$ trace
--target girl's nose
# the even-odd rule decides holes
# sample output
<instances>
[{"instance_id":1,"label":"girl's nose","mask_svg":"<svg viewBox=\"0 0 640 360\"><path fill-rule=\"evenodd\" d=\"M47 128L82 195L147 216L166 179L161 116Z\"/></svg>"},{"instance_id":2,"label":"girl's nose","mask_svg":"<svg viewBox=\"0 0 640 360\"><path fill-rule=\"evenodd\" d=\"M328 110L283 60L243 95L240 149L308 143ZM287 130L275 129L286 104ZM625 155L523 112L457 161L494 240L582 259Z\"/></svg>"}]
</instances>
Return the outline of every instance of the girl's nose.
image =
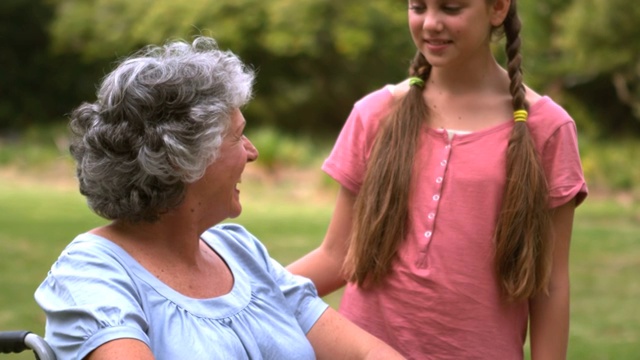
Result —
<instances>
[{"instance_id":1,"label":"girl's nose","mask_svg":"<svg viewBox=\"0 0 640 360\"><path fill-rule=\"evenodd\" d=\"M437 10L427 10L424 16L424 20L423 27L426 31L439 32L443 30L443 25L441 20L440 15Z\"/></svg>"}]
</instances>

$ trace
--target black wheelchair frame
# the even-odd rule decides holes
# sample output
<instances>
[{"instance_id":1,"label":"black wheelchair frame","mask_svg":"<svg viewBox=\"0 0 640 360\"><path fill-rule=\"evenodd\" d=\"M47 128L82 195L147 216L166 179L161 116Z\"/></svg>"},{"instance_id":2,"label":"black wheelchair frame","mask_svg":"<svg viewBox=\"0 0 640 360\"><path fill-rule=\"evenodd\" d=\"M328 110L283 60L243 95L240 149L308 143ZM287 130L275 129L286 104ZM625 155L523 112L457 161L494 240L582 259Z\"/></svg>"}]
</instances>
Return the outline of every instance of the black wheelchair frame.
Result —
<instances>
[{"instance_id":1,"label":"black wheelchair frame","mask_svg":"<svg viewBox=\"0 0 640 360\"><path fill-rule=\"evenodd\" d=\"M20 353L26 350L32 350L37 360L56 360L56 356L55 354L47 342L40 336L32 332L24 330L18 331L0 331L0 354Z\"/></svg>"}]
</instances>

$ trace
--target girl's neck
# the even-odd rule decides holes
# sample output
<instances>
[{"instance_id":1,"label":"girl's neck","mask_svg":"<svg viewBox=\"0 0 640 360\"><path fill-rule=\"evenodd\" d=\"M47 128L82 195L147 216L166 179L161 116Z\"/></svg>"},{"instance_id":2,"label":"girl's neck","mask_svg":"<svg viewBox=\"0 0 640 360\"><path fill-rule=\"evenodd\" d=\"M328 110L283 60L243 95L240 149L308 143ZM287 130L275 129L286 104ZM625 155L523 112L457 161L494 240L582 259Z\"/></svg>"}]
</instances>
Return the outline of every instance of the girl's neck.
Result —
<instances>
[{"instance_id":1,"label":"girl's neck","mask_svg":"<svg viewBox=\"0 0 640 360\"><path fill-rule=\"evenodd\" d=\"M492 55L481 61L476 61L472 63L466 63L462 66L436 67L433 68L429 77L429 86L445 94L458 95L503 89L506 82L508 88L508 73L498 64Z\"/></svg>"}]
</instances>

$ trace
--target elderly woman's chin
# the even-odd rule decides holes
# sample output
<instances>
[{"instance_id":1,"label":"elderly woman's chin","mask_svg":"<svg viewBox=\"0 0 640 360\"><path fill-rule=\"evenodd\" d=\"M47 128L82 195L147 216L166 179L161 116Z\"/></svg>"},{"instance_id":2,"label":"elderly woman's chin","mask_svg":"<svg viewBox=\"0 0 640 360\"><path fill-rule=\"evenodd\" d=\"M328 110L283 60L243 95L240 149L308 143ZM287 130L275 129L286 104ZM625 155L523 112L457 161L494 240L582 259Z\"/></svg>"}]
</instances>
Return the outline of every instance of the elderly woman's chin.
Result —
<instances>
[{"instance_id":1,"label":"elderly woman's chin","mask_svg":"<svg viewBox=\"0 0 640 360\"><path fill-rule=\"evenodd\" d=\"M229 219L237 218L241 213L242 211L242 205L240 201L239 197L240 196L236 197L232 207L228 216Z\"/></svg>"}]
</instances>

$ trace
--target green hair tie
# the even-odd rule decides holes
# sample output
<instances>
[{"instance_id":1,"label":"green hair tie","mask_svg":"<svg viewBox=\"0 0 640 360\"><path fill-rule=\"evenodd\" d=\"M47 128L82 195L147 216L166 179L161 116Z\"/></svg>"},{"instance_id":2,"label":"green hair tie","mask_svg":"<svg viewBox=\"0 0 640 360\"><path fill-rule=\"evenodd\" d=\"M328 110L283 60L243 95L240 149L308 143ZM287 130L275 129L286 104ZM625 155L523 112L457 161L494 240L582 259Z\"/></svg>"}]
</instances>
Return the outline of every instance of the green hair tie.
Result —
<instances>
[{"instance_id":1,"label":"green hair tie","mask_svg":"<svg viewBox=\"0 0 640 360\"><path fill-rule=\"evenodd\" d=\"M425 83L424 80L418 77L410 77L409 80L409 85L412 86L417 86L421 88L424 88Z\"/></svg>"}]
</instances>

